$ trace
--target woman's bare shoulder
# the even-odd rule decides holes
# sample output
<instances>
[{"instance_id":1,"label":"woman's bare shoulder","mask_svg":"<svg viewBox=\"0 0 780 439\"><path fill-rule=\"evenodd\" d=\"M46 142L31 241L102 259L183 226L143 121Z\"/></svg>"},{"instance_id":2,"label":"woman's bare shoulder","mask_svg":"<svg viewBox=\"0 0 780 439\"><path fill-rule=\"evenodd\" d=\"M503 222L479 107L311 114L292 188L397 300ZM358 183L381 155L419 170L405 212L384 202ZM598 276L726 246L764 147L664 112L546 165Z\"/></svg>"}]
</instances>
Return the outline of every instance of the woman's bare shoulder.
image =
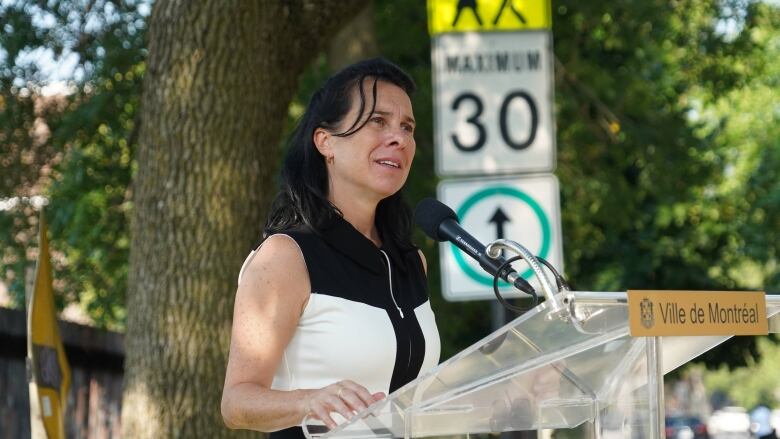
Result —
<instances>
[{"instance_id":1,"label":"woman's bare shoulder","mask_svg":"<svg viewBox=\"0 0 780 439\"><path fill-rule=\"evenodd\" d=\"M291 236L284 234L274 234L265 239L260 247L253 252L241 273L239 281L239 290L246 289L250 291L260 291L272 293L284 293L289 300L291 294L305 300L310 290L308 273L302 252L296 241Z\"/></svg>"}]
</instances>

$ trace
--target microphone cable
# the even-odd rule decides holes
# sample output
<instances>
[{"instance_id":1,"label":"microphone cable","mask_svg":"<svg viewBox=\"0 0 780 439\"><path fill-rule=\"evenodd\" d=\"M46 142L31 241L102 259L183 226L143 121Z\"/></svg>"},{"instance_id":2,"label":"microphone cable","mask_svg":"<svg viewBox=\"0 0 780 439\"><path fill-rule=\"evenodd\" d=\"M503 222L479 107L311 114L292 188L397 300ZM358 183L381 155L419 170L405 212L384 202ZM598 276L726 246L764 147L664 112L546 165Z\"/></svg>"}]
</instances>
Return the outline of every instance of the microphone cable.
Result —
<instances>
[{"instance_id":1,"label":"microphone cable","mask_svg":"<svg viewBox=\"0 0 780 439\"><path fill-rule=\"evenodd\" d=\"M508 259L501 264L496 271L496 273L493 277L493 291L498 301L507 309L519 315L532 309L538 305L539 301L539 296L534 288L523 288L522 291L530 295L532 299L532 305L527 308L516 306L509 303L501 294L498 287L498 283L500 279L500 274L514 262L524 259L523 255L518 255ZM537 256L535 258L552 272L556 282L556 286L559 292L563 290L570 291L572 287L559 272L544 258Z\"/></svg>"}]
</instances>

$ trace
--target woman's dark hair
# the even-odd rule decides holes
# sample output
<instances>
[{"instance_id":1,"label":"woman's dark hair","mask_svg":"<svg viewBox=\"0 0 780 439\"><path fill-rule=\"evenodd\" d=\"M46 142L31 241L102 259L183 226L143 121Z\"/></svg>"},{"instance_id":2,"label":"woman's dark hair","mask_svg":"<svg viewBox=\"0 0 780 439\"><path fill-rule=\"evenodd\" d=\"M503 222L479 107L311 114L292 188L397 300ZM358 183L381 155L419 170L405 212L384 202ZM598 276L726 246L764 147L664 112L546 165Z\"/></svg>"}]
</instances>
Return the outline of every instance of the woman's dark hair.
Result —
<instances>
[{"instance_id":1,"label":"woman's dark hair","mask_svg":"<svg viewBox=\"0 0 780 439\"><path fill-rule=\"evenodd\" d=\"M280 190L272 203L264 231L265 236L301 226L306 226L319 233L342 212L328 201L328 177L325 159L314 145L313 134L318 127L332 132L340 125L352 105L353 90L357 89L359 110L356 118L345 131L332 135L345 137L353 134L363 128L368 118L364 118L366 103L364 85L366 81L373 82L370 115L376 103L377 81L385 81L400 87L411 97L416 88L412 79L396 65L382 58L375 58L351 65L332 76L315 92L288 143L288 151L282 168ZM410 249L411 214L399 191L391 196L384 199L377 206L376 225L383 240L390 240L401 249Z\"/></svg>"}]
</instances>

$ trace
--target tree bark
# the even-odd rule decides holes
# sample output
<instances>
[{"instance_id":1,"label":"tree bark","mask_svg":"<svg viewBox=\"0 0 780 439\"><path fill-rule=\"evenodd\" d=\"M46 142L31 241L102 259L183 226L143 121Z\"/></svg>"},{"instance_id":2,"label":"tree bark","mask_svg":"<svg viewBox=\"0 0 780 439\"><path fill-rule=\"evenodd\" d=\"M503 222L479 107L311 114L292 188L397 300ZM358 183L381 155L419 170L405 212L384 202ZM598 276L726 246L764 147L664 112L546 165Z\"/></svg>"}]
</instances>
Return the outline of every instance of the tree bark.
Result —
<instances>
[{"instance_id":1,"label":"tree bark","mask_svg":"<svg viewBox=\"0 0 780 439\"><path fill-rule=\"evenodd\" d=\"M380 54L374 23L374 2L369 0L355 16L341 27L328 44L326 49L328 66L331 72L337 71L348 65L363 59L375 57Z\"/></svg>"},{"instance_id":2,"label":"tree bark","mask_svg":"<svg viewBox=\"0 0 780 439\"><path fill-rule=\"evenodd\" d=\"M159 0L154 3L149 25L148 66L144 81L134 194L127 317L125 380L122 416L123 438L202 437L215 438L246 436L225 429L220 413L220 397L223 384L236 279L241 262L260 235L267 206L275 192L276 157L289 102L297 87L298 76L344 21L359 11L360 0L310 0L225 2L218 0Z\"/></svg>"}]
</instances>

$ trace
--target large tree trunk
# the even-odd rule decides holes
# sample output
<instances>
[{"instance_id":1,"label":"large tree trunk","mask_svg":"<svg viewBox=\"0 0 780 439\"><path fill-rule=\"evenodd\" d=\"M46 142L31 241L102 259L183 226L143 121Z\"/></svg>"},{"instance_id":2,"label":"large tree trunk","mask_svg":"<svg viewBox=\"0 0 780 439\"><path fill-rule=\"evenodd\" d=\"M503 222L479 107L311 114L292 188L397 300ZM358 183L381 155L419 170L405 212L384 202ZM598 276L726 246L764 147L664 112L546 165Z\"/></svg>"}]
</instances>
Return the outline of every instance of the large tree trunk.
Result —
<instances>
[{"instance_id":1,"label":"large tree trunk","mask_svg":"<svg viewBox=\"0 0 780 439\"><path fill-rule=\"evenodd\" d=\"M148 69L145 77L138 151L138 170L134 182L134 205L129 280L125 380L122 420L124 438L202 438L236 437L222 425L219 406L228 347L233 298L239 267L252 242L259 237L267 204L275 192L276 156L289 101L297 86L298 76L342 23L359 10L360 0L306 0L241 2L174 0L156 0L150 17Z\"/></svg>"}]
</instances>

